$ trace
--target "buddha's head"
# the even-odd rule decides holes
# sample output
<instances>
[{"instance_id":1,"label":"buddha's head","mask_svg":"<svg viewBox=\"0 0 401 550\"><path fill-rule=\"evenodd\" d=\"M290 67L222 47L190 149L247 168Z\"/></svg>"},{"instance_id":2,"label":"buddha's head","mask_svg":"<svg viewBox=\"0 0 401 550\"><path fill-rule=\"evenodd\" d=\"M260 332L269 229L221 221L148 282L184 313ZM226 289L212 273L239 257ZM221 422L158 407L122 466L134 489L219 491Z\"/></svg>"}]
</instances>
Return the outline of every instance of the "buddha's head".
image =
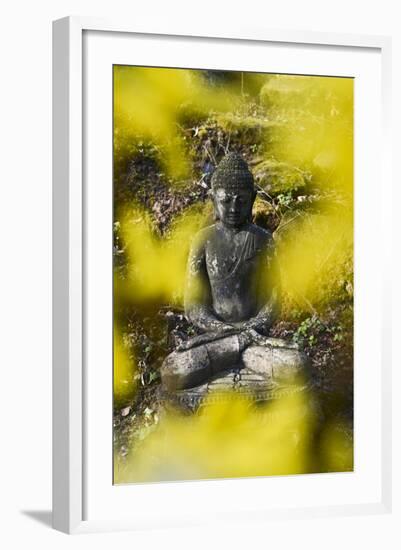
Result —
<instances>
[{"instance_id":1,"label":"buddha's head","mask_svg":"<svg viewBox=\"0 0 401 550\"><path fill-rule=\"evenodd\" d=\"M246 162L239 154L233 153L229 153L221 161L214 172L211 181L211 194L214 205L216 219L221 221L225 226L231 228L238 228L251 220L252 209L256 194L253 177Z\"/></svg>"}]
</instances>

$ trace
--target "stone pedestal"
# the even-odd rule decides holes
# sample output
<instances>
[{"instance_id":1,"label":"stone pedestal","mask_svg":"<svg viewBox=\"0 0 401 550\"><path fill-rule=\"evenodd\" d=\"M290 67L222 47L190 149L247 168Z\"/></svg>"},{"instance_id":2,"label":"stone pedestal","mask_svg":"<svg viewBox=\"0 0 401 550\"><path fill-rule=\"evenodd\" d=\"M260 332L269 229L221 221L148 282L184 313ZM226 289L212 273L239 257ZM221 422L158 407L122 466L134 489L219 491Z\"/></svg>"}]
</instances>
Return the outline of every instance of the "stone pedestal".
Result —
<instances>
[{"instance_id":1,"label":"stone pedestal","mask_svg":"<svg viewBox=\"0 0 401 550\"><path fill-rule=\"evenodd\" d=\"M224 371L213 377L206 383L187 389L172 391L168 391L162 388L160 390L160 399L167 406L172 406L187 412L195 412L207 403L223 401L225 402L236 396L241 395L247 398L254 403L260 403L269 401L280 398L290 393L307 391L312 387L310 383L287 384L289 385L275 383L272 379L249 368L240 366Z\"/></svg>"}]
</instances>

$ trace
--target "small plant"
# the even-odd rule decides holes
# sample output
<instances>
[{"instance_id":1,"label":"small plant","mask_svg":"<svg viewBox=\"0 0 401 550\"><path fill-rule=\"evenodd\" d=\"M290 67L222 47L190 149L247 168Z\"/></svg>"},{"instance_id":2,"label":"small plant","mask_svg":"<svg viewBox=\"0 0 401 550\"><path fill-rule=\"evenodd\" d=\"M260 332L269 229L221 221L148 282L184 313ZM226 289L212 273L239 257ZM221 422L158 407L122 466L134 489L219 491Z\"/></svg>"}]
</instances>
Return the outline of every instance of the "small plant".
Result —
<instances>
[{"instance_id":1,"label":"small plant","mask_svg":"<svg viewBox=\"0 0 401 550\"><path fill-rule=\"evenodd\" d=\"M313 346L317 343L319 335L326 331L326 327L315 314L314 316L309 317L302 321L295 333L293 335L293 341L298 344L304 347L306 345Z\"/></svg>"},{"instance_id":2,"label":"small plant","mask_svg":"<svg viewBox=\"0 0 401 550\"><path fill-rule=\"evenodd\" d=\"M333 327L331 331L333 335L333 340L336 342L340 342L343 340L344 336L343 332L343 328L341 325L337 325Z\"/></svg>"},{"instance_id":3,"label":"small plant","mask_svg":"<svg viewBox=\"0 0 401 550\"><path fill-rule=\"evenodd\" d=\"M277 195L276 199L279 206L289 207L293 201L292 191L288 191L288 192Z\"/></svg>"}]
</instances>

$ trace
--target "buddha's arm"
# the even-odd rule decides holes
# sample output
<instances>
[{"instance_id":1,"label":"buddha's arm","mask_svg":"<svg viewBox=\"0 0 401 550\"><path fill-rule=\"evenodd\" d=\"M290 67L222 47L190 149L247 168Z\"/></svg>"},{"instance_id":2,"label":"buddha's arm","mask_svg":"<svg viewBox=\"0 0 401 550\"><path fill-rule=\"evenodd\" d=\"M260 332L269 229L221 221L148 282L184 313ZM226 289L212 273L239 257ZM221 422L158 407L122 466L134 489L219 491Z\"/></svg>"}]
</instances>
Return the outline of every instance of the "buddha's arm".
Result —
<instances>
[{"instance_id":1,"label":"buddha's arm","mask_svg":"<svg viewBox=\"0 0 401 550\"><path fill-rule=\"evenodd\" d=\"M259 311L257 315L253 317L245 323L245 328L252 328L252 329L265 331L269 329L273 324L279 315L280 307L278 296L278 291L276 286L272 291L270 299L267 301Z\"/></svg>"},{"instance_id":2,"label":"buddha's arm","mask_svg":"<svg viewBox=\"0 0 401 550\"><path fill-rule=\"evenodd\" d=\"M233 331L233 326L223 322L218 319L213 313L210 308L204 305L197 304L192 306L187 310L186 307L186 315L189 321L194 325L200 329L206 332L221 332L225 331L229 332Z\"/></svg>"},{"instance_id":3,"label":"buddha's arm","mask_svg":"<svg viewBox=\"0 0 401 550\"><path fill-rule=\"evenodd\" d=\"M280 312L280 275L276 253L273 241L270 239L267 244L265 251L265 259L262 264L261 282L261 287L259 291L262 298L261 300L263 304L257 314L245 323L245 328L250 328L264 332L268 331L278 317ZM263 296L266 296L264 303L263 302Z\"/></svg>"},{"instance_id":4,"label":"buddha's arm","mask_svg":"<svg viewBox=\"0 0 401 550\"><path fill-rule=\"evenodd\" d=\"M198 237L195 239L190 251L188 262L185 295L185 313L188 320L197 327L203 331L210 332L219 332L234 329L231 325L225 323L218 319L214 313L211 304L211 292L206 270L205 249L203 240Z\"/></svg>"}]
</instances>

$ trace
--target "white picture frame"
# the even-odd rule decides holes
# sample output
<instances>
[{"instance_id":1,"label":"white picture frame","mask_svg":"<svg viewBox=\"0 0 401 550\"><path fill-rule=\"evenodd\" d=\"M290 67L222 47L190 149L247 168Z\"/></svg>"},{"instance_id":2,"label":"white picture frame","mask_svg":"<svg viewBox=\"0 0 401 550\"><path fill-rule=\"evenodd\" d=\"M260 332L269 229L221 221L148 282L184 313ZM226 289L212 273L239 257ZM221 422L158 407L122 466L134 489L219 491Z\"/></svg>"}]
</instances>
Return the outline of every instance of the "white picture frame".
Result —
<instances>
[{"instance_id":1,"label":"white picture frame","mask_svg":"<svg viewBox=\"0 0 401 550\"><path fill-rule=\"evenodd\" d=\"M83 17L69 17L54 22L53 35L53 524L56 529L69 533L105 530L142 528L155 523L154 517L159 517L157 525L185 525L201 522L195 512L184 517L177 501L173 499L169 516L164 518L157 515L136 517L108 517L103 509L95 518L87 517L88 497L87 482L93 489L98 475L95 467L84 458L90 446L104 456L102 447L89 437L93 430L87 399L89 386L94 381L88 374L89 369L87 349L90 338L85 320L88 283L85 272L88 267L91 238L88 238L87 201L93 206L97 199L85 189L84 181L87 176L84 156L89 154L84 137L85 118L88 107L84 90L85 80L88 76L84 69L83 60L92 59L84 38L85 34L108 36L108 45L119 38L140 37L154 41L168 37L190 44L195 42L212 47L218 43L228 48L238 45L285 45L292 48L335 48L346 56L359 51L374 52L381 69L374 84L380 87L380 114L378 118L381 157L378 163L381 196L391 193L389 130L390 62L391 43L388 37L342 35L296 31L215 29L145 28L125 22L115 22ZM320 506L310 502L303 505L302 498L289 508L284 504L270 506L268 515L258 502L246 513L234 504L229 512L244 520L255 518L261 521L269 517L309 517L313 515L340 515L387 512L391 507L391 364L388 320L390 299L388 279L390 250L385 244L381 258L383 268L378 276L377 300L382 316L379 328L378 359L372 367L373 379L379 384L380 394L374 404L378 413L378 426L372 432L378 452L377 460L373 466L378 477L373 499L367 494L358 501L357 492L350 499L327 501ZM209 494L218 494L229 501L241 483L241 490L256 495L259 479L171 484L143 485L137 489L145 499L147 494L154 498L168 499L172 491L187 499L192 491L204 506ZM379 236L390 229L382 208ZM152 59L160 58L159 65L165 66L160 50L155 48ZM366 255L367 267L371 261L361 245L362 266ZM288 485L297 482L288 478L275 483ZM94 40L100 55L105 51ZM177 61L172 57L168 63L174 67ZM224 515L215 517L216 521L224 520ZM321 478L314 483L318 489ZM99 211L108 205L99 206ZM106 138L111 142L111 134Z\"/></svg>"}]
</instances>

